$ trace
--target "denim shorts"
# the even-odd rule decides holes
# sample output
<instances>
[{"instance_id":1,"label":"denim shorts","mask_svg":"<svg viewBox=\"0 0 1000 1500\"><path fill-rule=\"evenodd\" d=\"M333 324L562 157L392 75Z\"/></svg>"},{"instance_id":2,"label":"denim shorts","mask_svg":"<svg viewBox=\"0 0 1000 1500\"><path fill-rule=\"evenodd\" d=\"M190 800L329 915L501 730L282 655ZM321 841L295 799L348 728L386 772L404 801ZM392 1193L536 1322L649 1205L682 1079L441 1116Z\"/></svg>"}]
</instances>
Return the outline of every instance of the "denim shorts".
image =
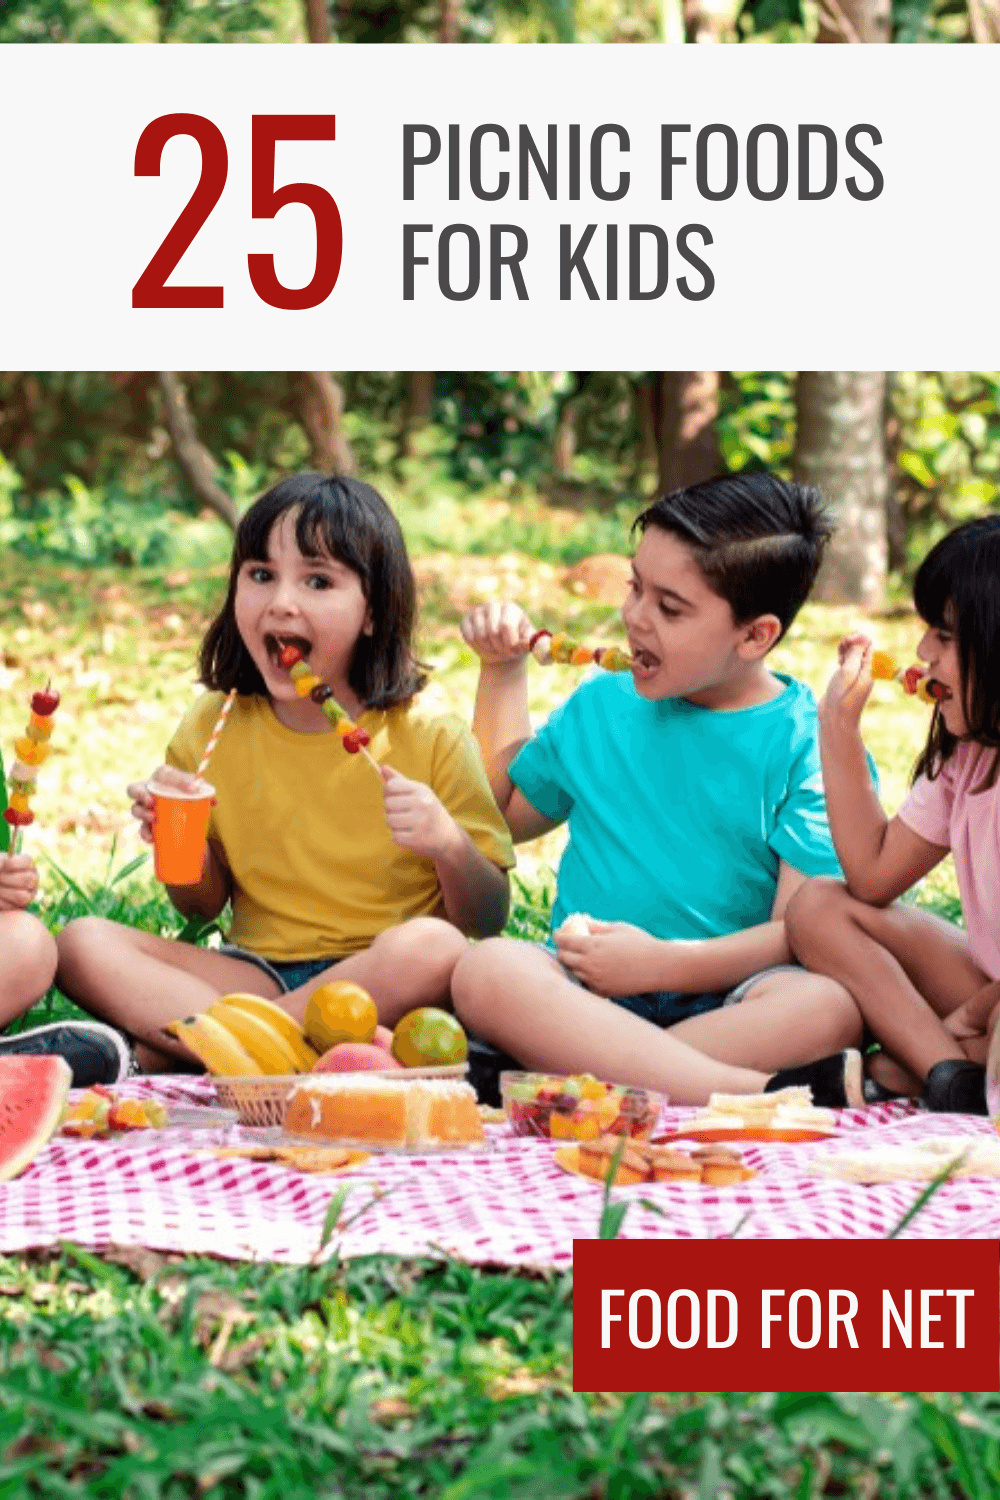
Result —
<instances>
[{"instance_id":1,"label":"denim shorts","mask_svg":"<svg viewBox=\"0 0 1000 1500\"><path fill-rule=\"evenodd\" d=\"M778 964L752 974L727 992L690 993L679 991L656 991L606 997L614 1004L662 1028L667 1028L688 1018L740 1003L760 981L779 974L802 972L799 964ZM579 985L579 980L561 965L567 977ZM546 944L540 944L544 951L555 957L554 950Z\"/></svg>"},{"instance_id":2,"label":"denim shorts","mask_svg":"<svg viewBox=\"0 0 1000 1500\"><path fill-rule=\"evenodd\" d=\"M346 955L340 955L305 961L282 961L268 959L235 945L223 944L218 951L225 956L235 958L251 964L265 973L278 984L283 994L296 989L322 973L340 961Z\"/></svg>"}]
</instances>

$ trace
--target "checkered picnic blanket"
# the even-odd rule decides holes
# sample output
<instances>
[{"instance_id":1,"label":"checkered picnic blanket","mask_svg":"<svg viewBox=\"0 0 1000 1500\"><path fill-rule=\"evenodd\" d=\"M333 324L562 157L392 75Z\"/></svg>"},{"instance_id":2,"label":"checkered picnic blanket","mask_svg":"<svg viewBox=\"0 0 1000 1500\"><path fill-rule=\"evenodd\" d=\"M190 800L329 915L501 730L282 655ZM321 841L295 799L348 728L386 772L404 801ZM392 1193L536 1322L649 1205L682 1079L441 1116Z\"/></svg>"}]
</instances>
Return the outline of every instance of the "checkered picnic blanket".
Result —
<instances>
[{"instance_id":1,"label":"checkered picnic blanket","mask_svg":"<svg viewBox=\"0 0 1000 1500\"><path fill-rule=\"evenodd\" d=\"M328 1243L345 1257L381 1252L411 1257L453 1255L478 1264L570 1266L573 1240L597 1236L602 1200L601 1185L566 1174L554 1163L554 1147L545 1141L512 1137L505 1126L488 1126L486 1147L437 1155L378 1154L341 1177L307 1175L272 1162L212 1156L206 1147L253 1143L259 1134L238 1126L199 1127L190 1122L216 1101L210 1080L175 1077L134 1081L121 1094L159 1097L189 1123L88 1142L56 1136L19 1179L0 1185L0 1252L67 1241L90 1247L127 1244L253 1260L306 1263L317 1254L331 1193L343 1185L350 1189L340 1220L349 1221ZM659 1239L740 1235L752 1238L875 1238L887 1235L918 1197L923 1185L907 1181L867 1187L810 1176L806 1169L813 1153L835 1149L828 1141L809 1145L746 1145L743 1157L760 1175L739 1187L716 1189L662 1183L615 1191L616 1199L629 1199L623 1237ZM1000 1192L995 1181L964 1180L945 1184L903 1232L912 1237L997 1238L1000 1234ZM838 1144L905 1143L945 1132L974 1140L994 1136L988 1122L960 1116L929 1116L899 1104L840 1114ZM668 1107L659 1128L678 1129L694 1111Z\"/></svg>"}]
</instances>

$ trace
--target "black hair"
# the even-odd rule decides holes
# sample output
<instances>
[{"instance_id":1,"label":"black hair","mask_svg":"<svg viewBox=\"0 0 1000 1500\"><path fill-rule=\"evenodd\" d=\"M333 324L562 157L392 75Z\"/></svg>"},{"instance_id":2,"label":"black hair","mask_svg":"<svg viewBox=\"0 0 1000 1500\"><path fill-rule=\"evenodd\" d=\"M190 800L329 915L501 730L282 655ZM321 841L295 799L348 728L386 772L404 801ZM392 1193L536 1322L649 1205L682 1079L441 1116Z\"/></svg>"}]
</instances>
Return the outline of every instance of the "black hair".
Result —
<instances>
[{"instance_id":1,"label":"black hair","mask_svg":"<svg viewBox=\"0 0 1000 1500\"><path fill-rule=\"evenodd\" d=\"M633 525L644 533L650 525L675 535L691 550L710 588L729 603L737 626L768 612L778 617L783 635L811 590L833 529L819 488L785 481L767 473L756 472L743 475L727 475L667 493L642 512Z\"/></svg>"},{"instance_id":2,"label":"black hair","mask_svg":"<svg viewBox=\"0 0 1000 1500\"><path fill-rule=\"evenodd\" d=\"M949 631L957 640L967 738L1000 752L1000 516L987 516L964 524L943 537L930 551L919 568L914 583L914 603L920 618L931 628ZM960 742L945 727L939 708L935 707L927 741L914 771L914 779L922 773L933 779ZM995 783L1000 756L995 754L981 790Z\"/></svg>"},{"instance_id":3,"label":"black hair","mask_svg":"<svg viewBox=\"0 0 1000 1500\"><path fill-rule=\"evenodd\" d=\"M237 629L234 607L238 575L245 561L268 561L268 544L273 527L286 512L295 511L295 540L304 557L328 556L341 562L358 576L372 618L372 635L360 635L347 677L352 690L367 708L386 708L406 702L427 683L426 671L411 653L416 619L415 585L403 535L391 508L373 487L357 479L307 472L282 480L259 498L241 518L236 533L227 594L222 610L207 631L200 650L200 681L208 688L245 694L266 693L265 684Z\"/></svg>"}]
</instances>

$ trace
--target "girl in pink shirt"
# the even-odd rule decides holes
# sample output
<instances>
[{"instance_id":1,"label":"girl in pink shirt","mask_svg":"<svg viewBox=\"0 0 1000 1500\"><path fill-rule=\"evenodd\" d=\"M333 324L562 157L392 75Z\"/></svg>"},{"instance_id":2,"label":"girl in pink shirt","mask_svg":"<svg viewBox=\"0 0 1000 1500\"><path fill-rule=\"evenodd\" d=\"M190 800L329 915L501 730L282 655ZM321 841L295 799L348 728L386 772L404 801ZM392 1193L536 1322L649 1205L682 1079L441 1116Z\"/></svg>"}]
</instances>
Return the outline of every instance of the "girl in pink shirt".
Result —
<instances>
[{"instance_id":1,"label":"girl in pink shirt","mask_svg":"<svg viewBox=\"0 0 1000 1500\"><path fill-rule=\"evenodd\" d=\"M918 761L910 795L893 819L885 815L869 776L858 723L872 686L870 641L855 635L840 643L840 664L819 707L822 757L829 821L846 882L810 881L793 899L785 916L790 945L805 967L837 979L850 991L882 1050L872 1058L864 1096L871 1102L896 1095L919 1096L928 1109L986 1114L984 1063L1000 1006L1000 531L1000 516L964 524L941 540L923 561L915 579L914 602L926 628L918 649L936 703L926 745ZM953 853L966 930L899 899L949 853Z\"/></svg>"}]
</instances>

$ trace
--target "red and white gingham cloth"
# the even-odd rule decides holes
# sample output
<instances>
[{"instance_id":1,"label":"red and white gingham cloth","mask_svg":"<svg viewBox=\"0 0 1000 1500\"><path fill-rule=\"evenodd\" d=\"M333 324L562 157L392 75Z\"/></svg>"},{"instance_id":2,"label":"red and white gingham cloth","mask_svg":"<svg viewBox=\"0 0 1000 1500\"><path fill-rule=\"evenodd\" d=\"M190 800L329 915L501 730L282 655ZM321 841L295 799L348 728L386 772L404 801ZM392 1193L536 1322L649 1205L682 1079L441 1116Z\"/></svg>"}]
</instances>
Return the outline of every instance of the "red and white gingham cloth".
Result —
<instances>
[{"instance_id":1,"label":"red and white gingham cloth","mask_svg":"<svg viewBox=\"0 0 1000 1500\"><path fill-rule=\"evenodd\" d=\"M488 1148L417 1157L385 1153L338 1177L302 1174L273 1163L208 1155L204 1146L253 1143L255 1132L229 1126L210 1129L170 1128L89 1141L55 1137L19 1179L0 1185L0 1252L70 1242L91 1247L128 1244L245 1259L306 1263L316 1254L330 1194L344 1184L351 1187L342 1218L351 1218L380 1191L386 1193L329 1243L345 1257L381 1252L410 1257L449 1254L480 1264L570 1266L573 1240L598 1235L602 1187L559 1170L548 1142L510 1137L505 1126L487 1127ZM631 1203L621 1231L627 1238L707 1238L730 1235L748 1213L739 1235L750 1238L884 1238L911 1206L924 1185L907 1181L868 1187L810 1176L806 1168L814 1153L832 1149L827 1141L815 1144L744 1146L744 1159L761 1174L740 1187L713 1189L655 1183L614 1192ZM908 1237L1000 1238L1000 1191L995 1180L965 1180L944 1185L903 1232ZM962 1116L926 1115L906 1106L895 1105L839 1114L839 1144L903 1143L946 1133L974 1139L995 1137L989 1122ZM175 1077L136 1081L120 1091L135 1097L154 1096L180 1109L216 1104L208 1079ZM693 1110L666 1109L660 1128L678 1128ZM640 1197L656 1204L663 1216L640 1206Z\"/></svg>"}]
</instances>

